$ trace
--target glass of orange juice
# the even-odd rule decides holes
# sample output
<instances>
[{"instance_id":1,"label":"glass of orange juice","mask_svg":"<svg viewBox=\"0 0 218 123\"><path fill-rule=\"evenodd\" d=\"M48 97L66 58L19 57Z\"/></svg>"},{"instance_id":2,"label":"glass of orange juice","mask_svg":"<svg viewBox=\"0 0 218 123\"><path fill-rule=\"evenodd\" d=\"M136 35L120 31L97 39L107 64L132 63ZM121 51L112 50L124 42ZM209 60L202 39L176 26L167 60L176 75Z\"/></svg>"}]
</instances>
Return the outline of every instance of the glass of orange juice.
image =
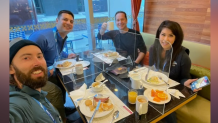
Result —
<instances>
[{"instance_id":1,"label":"glass of orange juice","mask_svg":"<svg viewBox=\"0 0 218 123\"><path fill-rule=\"evenodd\" d=\"M137 90L133 89L130 89L128 92L128 102L131 104L135 104L136 102L136 98L138 95L138 94Z\"/></svg>"}]
</instances>

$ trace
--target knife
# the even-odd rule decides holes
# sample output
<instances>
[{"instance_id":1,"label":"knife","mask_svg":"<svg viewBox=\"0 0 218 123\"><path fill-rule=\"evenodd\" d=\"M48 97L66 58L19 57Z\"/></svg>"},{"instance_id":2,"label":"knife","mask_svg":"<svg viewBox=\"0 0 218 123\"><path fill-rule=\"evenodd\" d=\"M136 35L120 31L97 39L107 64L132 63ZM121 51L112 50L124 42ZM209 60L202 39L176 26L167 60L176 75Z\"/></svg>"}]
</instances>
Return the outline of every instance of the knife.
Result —
<instances>
[{"instance_id":1,"label":"knife","mask_svg":"<svg viewBox=\"0 0 218 123\"><path fill-rule=\"evenodd\" d=\"M84 98L83 97L76 100L76 101L80 101L84 99L86 99L92 97L94 97L92 96L88 96L90 97ZM97 94L95 95L94 96L95 97L97 97L99 95Z\"/></svg>"},{"instance_id":2,"label":"knife","mask_svg":"<svg viewBox=\"0 0 218 123\"><path fill-rule=\"evenodd\" d=\"M92 123L92 121L94 117L100 106L101 102L101 100L99 100L96 108L89 122L90 123Z\"/></svg>"},{"instance_id":3,"label":"knife","mask_svg":"<svg viewBox=\"0 0 218 123\"><path fill-rule=\"evenodd\" d=\"M148 71L146 75L146 78L145 78L147 82L147 80L150 69L149 67L148 70Z\"/></svg>"}]
</instances>

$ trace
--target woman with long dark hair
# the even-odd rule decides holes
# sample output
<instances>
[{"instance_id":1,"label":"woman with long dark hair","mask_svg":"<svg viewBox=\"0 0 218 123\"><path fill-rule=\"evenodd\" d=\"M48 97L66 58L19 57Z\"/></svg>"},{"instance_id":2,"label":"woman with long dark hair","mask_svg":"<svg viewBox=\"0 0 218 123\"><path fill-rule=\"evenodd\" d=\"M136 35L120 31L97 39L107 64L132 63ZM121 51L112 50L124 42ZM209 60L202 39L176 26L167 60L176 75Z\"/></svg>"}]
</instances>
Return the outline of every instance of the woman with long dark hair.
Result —
<instances>
[{"instance_id":1,"label":"woman with long dark hair","mask_svg":"<svg viewBox=\"0 0 218 123\"><path fill-rule=\"evenodd\" d=\"M197 79L190 79L190 75L191 61L189 57L189 50L186 48L182 46L182 44L184 36L182 29L178 23L173 21L167 20L166 20L161 23L156 33L156 39L153 45L150 47L149 52L149 66L153 66L153 65L158 69L162 70L163 71L169 71L169 78L178 82L181 84L190 88L190 84L196 80ZM176 123L176 117L175 113L173 113L164 118L167 123ZM166 55L167 57L171 51L173 52L171 56L173 57L171 58L166 59ZM162 62L166 62L166 61L171 64L168 64L168 67L164 67L164 63ZM195 92L202 89L195 89L194 92Z\"/></svg>"}]
</instances>

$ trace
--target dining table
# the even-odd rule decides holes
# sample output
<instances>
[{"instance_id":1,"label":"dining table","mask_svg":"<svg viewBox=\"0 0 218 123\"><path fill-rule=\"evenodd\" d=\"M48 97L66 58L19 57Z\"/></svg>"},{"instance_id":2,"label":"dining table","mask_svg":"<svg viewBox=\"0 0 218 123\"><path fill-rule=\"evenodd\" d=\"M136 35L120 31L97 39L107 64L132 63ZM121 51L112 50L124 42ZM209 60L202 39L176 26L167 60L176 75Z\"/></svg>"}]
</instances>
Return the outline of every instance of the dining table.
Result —
<instances>
[{"instance_id":1,"label":"dining table","mask_svg":"<svg viewBox=\"0 0 218 123\"><path fill-rule=\"evenodd\" d=\"M57 75L67 92L70 98L70 93L79 89L85 84L89 87L90 87L95 80L98 75L102 73L107 80L109 81L105 83L105 88L109 91L114 94L114 98L115 98L122 102L127 108L123 107L126 111L130 110L130 114L116 121L118 123L155 123L159 121L165 117L178 109L189 102L196 98L197 94L190 89L181 84L175 85L177 86L170 87L170 89L176 89L180 91L185 97L186 98L182 98L178 99L172 96L171 95L171 100L167 103L162 105L153 103L149 101L148 104L148 110L146 114L139 115L137 111L136 110L136 105L134 104L130 104L128 101L128 91L133 88L131 86L131 81L129 77L123 78L120 77L107 70L107 68L111 67L111 64L108 64L102 61L95 57L92 53L85 51L87 52L83 52L79 53L79 56L81 61L87 61L91 63L84 69L84 70L82 75L78 75L72 72L73 73L63 75L61 71L57 68ZM118 62L121 64L127 68L128 73L134 69L144 67L130 62L126 63L125 64L125 60L121 61ZM83 122L88 122L88 120L86 116L81 112L80 107L81 106L77 106L76 107L77 103L72 97L71 99L77 110ZM141 88L143 89L137 89L138 95L143 95L145 90L149 89L145 87ZM112 113L111 115L105 116L103 117L111 117L112 120ZM121 109L121 107L118 108Z\"/></svg>"}]
</instances>

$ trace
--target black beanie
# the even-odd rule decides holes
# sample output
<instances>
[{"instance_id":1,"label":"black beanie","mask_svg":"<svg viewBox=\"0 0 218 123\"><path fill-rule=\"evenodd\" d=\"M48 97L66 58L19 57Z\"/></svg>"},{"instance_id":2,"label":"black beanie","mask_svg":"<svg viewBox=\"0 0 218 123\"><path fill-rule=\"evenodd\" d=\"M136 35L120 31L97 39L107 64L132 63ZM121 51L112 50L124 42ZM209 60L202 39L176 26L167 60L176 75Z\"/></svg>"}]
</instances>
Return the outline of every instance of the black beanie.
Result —
<instances>
[{"instance_id":1,"label":"black beanie","mask_svg":"<svg viewBox=\"0 0 218 123\"><path fill-rule=\"evenodd\" d=\"M14 41L11 41L10 44L10 65L13 59L16 54L22 47L30 45L34 45L38 47L39 47L39 48L42 52L41 48L35 43L29 40L18 40Z\"/></svg>"}]
</instances>

